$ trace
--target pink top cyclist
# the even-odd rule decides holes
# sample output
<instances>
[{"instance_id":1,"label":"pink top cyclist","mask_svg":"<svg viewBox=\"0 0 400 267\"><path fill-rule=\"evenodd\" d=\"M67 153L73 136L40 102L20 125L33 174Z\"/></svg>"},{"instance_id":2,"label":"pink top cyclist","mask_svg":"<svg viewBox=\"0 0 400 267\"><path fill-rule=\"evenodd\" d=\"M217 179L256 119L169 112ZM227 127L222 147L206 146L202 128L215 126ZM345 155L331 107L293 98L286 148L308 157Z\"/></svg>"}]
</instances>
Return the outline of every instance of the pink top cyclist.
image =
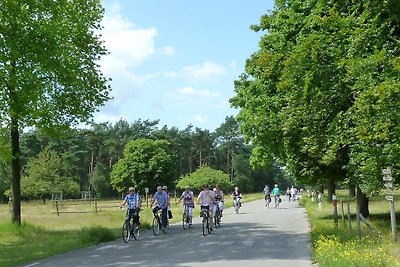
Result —
<instances>
[{"instance_id":1,"label":"pink top cyclist","mask_svg":"<svg viewBox=\"0 0 400 267\"><path fill-rule=\"evenodd\" d=\"M189 186L186 186L184 191L179 199L178 203L180 203L183 198L184 204L184 209L186 208L188 212L189 223L191 226L192 222L192 210L195 206L194 201L194 196L192 191L191 191Z\"/></svg>"}]
</instances>

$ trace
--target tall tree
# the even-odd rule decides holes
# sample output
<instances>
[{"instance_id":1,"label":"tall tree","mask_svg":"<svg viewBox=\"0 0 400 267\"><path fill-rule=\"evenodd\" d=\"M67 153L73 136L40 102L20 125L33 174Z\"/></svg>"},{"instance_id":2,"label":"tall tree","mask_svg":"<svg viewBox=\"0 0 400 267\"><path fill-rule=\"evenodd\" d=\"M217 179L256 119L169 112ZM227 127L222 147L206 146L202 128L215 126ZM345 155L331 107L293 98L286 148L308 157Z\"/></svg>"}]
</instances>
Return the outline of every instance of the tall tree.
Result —
<instances>
[{"instance_id":1,"label":"tall tree","mask_svg":"<svg viewBox=\"0 0 400 267\"><path fill-rule=\"evenodd\" d=\"M359 195L376 190L380 180L380 170L382 166L395 162L393 158L388 161L386 156L396 156L398 149L393 145L388 144L398 142L399 135L395 126L398 121L398 83L399 29L398 25L399 19L396 15L400 8L399 1L349 1L290 0L276 2L275 9L269 14L262 17L260 24L252 29L267 31L260 41L260 49L247 60L245 72L235 84L236 96L230 101L237 107L241 108L238 118L242 122L242 130L255 147L254 152L254 161L260 163L270 162L276 157L286 165L291 173L304 182L321 184L327 183L330 195L334 189L335 183L346 178L360 185ZM361 210L363 214L368 216L368 207L365 197L360 197Z\"/></svg>"},{"instance_id":2,"label":"tall tree","mask_svg":"<svg viewBox=\"0 0 400 267\"><path fill-rule=\"evenodd\" d=\"M70 125L89 120L95 109L109 99L109 89L106 78L99 71L98 60L106 51L97 33L101 28L100 24L104 11L99 0L87 0L83 1L73 0L50 1L44 0L5 0L0 2L0 101L0 118L3 128L9 129L11 150L13 210L12 221L16 223L21 223L20 190L21 170L20 157L20 131L25 127L35 126L39 128L59 129Z\"/></svg>"},{"instance_id":3,"label":"tall tree","mask_svg":"<svg viewBox=\"0 0 400 267\"><path fill-rule=\"evenodd\" d=\"M236 155L240 154L246 151L240 151L244 146L244 139L242 134L239 129L239 124L237 120L232 116L229 117L226 117L224 122L216 129L214 134L215 138L215 151L217 155L218 160L224 159L225 168L223 168L227 174L228 172L231 182L235 175L233 165L233 161Z\"/></svg>"},{"instance_id":4,"label":"tall tree","mask_svg":"<svg viewBox=\"0 0 400 267\"><path fill-rule=\"evenodd\" d=\"M131 186L139 186L141 191L144 187L154 188L158 185L163 185L172 186L174 182L174 177L172 177L174 167L171 161L171 157L168 153L168 142L164 140L156 140L140 138L140 139L129 141L125 148L123 158L118 161L113 167L111 175L111 183L114 189L118 190L120 192L124 192Z\"/></svg>"}]
</instances>

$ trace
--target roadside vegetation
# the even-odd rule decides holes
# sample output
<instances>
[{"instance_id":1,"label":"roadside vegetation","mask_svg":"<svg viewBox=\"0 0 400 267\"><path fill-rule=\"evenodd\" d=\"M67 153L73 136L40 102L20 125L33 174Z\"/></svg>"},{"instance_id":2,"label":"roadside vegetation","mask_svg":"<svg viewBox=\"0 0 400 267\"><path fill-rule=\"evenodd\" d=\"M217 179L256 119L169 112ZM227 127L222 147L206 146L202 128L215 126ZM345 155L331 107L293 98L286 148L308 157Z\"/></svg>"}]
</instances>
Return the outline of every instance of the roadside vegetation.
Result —
<instances>
[{"instance_id":1,"label":"roadside vegetation","mask_svg":"<svg viewBox=\"0 0 400 267\"><path fill-rule=\"evenodd\" d=\"M361 267L384 266L393 267L400 266L400 248L399 244L393 246L391 235L389 205L382 195L371 198L370 203L370 217L368 221L374 228L377 233L371 232L361 221L361 229L362 235L359 239L356 222L356 201L350 202L352 225L352 230L350 230L347 218L347 203L345 206L345 221L342 220L341 205L339 201L338 208L339 219L337 229L335 229L333 219L333 207L331 203L325 202L321 205L306 196L302 198L301 203L306 207L311 226L312 251L314 259L320 267L354 266ZM341 190L337 192L339 200L349 200L347 191ZM396 206L397 222L400 218L400 207Z\"/></svg>"},{"instance_id":2,"label":"roadside vegetation","mask_svg":"<svg viewBox=\"0 0 400 267\"><path fill-rule=\"evenodd\" d=\"M122 225L125 218L125 209L120 210L117 204L114 209L96 213L71 213L56 215L55 209L50 201L45 204L41 201L36 201L32 202L22 202L22 208L24 219L21 226L11 223L10 219L9 205L0 205L0 266L4 267L31 262L35 260L108 241L121 238ZM141 229L150 229L153 216L150 208L144 203L141 213L140 212ZM171 202L174 217L169 223L181 222L182 213L181 204L175 204L174 197ZM264 197L260 192L255 194L244 194L242 202L248 202ZM226 198L225 207L232 207L232 202L229 195ZM102 205L111 205L117 201L102 201ZM197 206L194 212L194 216L199 216L199 210Z\"/></svg>"}]
</instances>

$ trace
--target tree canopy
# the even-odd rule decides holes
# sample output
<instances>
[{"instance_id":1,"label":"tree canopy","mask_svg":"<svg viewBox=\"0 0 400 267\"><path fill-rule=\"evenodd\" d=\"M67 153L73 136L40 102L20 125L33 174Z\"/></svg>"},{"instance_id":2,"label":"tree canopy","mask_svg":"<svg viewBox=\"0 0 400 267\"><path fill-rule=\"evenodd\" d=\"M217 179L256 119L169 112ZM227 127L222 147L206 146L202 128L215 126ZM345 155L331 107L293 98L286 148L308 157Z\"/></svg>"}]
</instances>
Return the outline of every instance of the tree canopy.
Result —
<instances>
[{"instance_id":1,"label":"tree canopy","mask_svg":"<svg viewBox=\"0 0 400 267\"><path fill-rule=\"evenodd\" d=\"M59 1L33 0L5 0L0 2L0 117L2 133L8 133L9 139L1 138L9 149L1 152L10 152L3 158L11 159L12 171L13 215L13 222L21 223L20 194L21 169L19 136L22 128L29 127L46 128L53 131L89 120L94 112L109 99L109 87L106 79L99 70L99 59L107 53L97 32L101 29L100 23L104 12L100 0L72 1L65 0Z\"/></svg>"},{"instance_id":2,"label":"tree canopy","mask_svg":"<svg viewBox=\"0 0 400 267\"><path fill-rule=\"evenodd\" d=\"M354 1L287 0L276 2L274 10L261 18L260 24L252 27L257 31L262 30L266 32L260 42L260 49L247 60L245 71L235 83L235 95L230 102L241 111L237 117L242 125L241 130L254 147L253 162L257 164L266 164L275 158L282 162L297 179L312 184L327 184L332 194L335 183L342 181L355 184L363 190L359 192L369 194L378 190L381 183L381 169L388 165L398 166L398 153L399 133L398 129L399 115L399 40L400 31L399 20L400 2L394 0L384 1Z\"/></svg>"},{"instance_id":3,"label":"tree canopy","mask_svg":"<svg viewBox=\"0 0 400 267\"><path fill-rule=\"evenodd\" d=\"M201 191L206 184L209 185L210 189L214 188L218 183L222 189L230 189L233 185L229 180L228 174L223 172L204 165L199 168L194 172L190 174L185 175L181 177L177 184L177 188L183 189L187 186L190 186L192 190Z\"/></svg>"},{"instance_id":4,"label":"tree canopy","mask_svg":"<svg viewBox=\"0 0 400 267\"><path fill-rule=\"evenodd\" d=\"M111 185L120 192L124 192L131 186L139 187L141 191L144 187L153 188L159 185L172 185L172 181L171 177L173 172L173 165L171 161L171 155L168 154L167 150L168 142L164 140L141 139L129 141L124 150L123 158L118 161L113 167L111 175Z\"/></svg>"}]
</instances>

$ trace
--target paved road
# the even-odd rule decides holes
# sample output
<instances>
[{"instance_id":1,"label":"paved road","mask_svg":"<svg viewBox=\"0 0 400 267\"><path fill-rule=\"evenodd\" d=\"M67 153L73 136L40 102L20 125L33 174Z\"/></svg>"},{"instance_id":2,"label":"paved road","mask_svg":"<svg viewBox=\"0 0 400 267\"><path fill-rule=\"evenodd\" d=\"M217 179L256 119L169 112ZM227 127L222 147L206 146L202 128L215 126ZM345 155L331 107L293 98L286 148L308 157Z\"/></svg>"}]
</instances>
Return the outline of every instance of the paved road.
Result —
<instances>
[{"instance_id":1,"label":"paved road","mask_svg":"<svg viewBox=\"0 0 400 267\"><path fill-rule=\"evenodd\" d=\"M309 249L309 226L305 210L296 203L290 203L283 201L280 209L266 208L262 200L243 204L239 214L235 214L232 208L225 210L221 227L213 231L211 235L203 237L199 218L195 218L193 229L183 230L181 224L171 225L167 234L160 233L159 236L154 236L151 230L141 231L139 240L133 240L126 245L121 239L110 242L37 261L25 266L83 266L150 266L154 267L163 266L216 266L220 267L245 266L273 266L306 267L313 266L311 260Z\"/></svg>"}]
</instances>

